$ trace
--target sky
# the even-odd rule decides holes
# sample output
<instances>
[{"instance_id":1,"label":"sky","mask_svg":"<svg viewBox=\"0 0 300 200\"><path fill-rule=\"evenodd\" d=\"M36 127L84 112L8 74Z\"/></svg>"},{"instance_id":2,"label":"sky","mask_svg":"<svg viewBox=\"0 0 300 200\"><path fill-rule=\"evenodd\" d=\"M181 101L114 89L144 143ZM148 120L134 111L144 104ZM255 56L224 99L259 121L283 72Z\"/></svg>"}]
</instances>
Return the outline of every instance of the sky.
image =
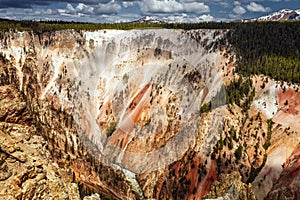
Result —
<instances>
[{"instance_id":1,"label":"sky","mask_svg":"<svg viewBox=\"0 0 300 200\"><path fill-rule=\"evenodd\" d=\"M300 0L256 0L258 1L246 0L237 1L231 0L224 1L218 0L0 0L0 18L14 19L19 20L56 20L100 23L107 22L111 23L116 22L125 22L137 20L146 16L153 16L163 20L182 22L220 21L227 21L239 19L246 19L260 17L282 9L300 9Z\"/></svg>"}]
</instances>

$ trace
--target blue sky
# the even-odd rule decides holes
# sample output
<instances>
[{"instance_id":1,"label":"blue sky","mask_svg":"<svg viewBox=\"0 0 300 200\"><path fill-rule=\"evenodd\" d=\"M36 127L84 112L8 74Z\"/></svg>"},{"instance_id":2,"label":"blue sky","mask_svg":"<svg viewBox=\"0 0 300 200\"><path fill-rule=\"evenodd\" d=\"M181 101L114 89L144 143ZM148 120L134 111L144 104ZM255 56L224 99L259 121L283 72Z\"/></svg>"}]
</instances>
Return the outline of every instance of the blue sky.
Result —
<instances>
[{"instance_id":1,"label":"blue sky","mask_svg":"<svg viewBox=\"0 0 300 200\"><path fill-rule=\"evenodd\" d=\"M70 21L93 22L124 22L136 20L144 16L155 16L167 20L182 22L217 21L225 21L239 19L245 19L263 16L281 9L300 9L300 0L259 0L255 1L249 0L236 1L230 0L226 1L216 0L124 0L36 0L0 0L0 18L39 20L61 20Z\"/></svg>"}]
</instances>

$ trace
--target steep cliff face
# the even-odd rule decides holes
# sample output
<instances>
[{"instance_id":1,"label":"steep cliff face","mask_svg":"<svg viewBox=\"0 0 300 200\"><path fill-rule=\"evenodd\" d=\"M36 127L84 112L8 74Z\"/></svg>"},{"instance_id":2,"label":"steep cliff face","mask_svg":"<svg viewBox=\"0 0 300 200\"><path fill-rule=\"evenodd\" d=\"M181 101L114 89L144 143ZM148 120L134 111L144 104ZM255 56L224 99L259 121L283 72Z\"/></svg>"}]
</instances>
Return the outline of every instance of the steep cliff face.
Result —
<instances>
[{"instance_id":1,"label":"steep cliff face","mask_svg":"<svg viewBox=\"0 0 300 200\"><path fill-rule=\"evenodd\" d=\"M286 162L283 167L283 171L278 180L273 186L273 187L270 193L268 194L267 199L299 199L299 152L300 148L299 145L298 145Z\"/></svg>"},{"instance_id":2,"label":"steep cliff face","mask_svg":"<svg viewBox=\"0 0 300 200\"><path fill-rule=\"evenodd\" d=\"M38 132L24 96L13 84L3 84L2 81L0 88L0 95L1 97L0 104L1 113L0 132L0 195L1 199L41 199L60 198L79 199L78 186L72 182L72 171L64 171L52 162L51 156L46 142L42 136L35 134Z\"/></svg>"},{"instance_id":3,"label":"steep cliff face","mask_svg":"<svg viewBox=\"0 0 300 200\"><path fill-rule=\"evenodd\" d=\"M280 174L287 173L281 166L289 157L299 143L297 128L299 124L298 107L298 86L277 83L263 76L254 76L248 80L233 72L235 59L229 44L220 41L228 30L190 30L145 29L128 31L114 30L104 30L93 32L62 31L39 34L24 32L3 33L0 43L0 81L1 91L0 120L5 130L14 130L1 133L6 140L1 147L1 167L0 182L5 189L10 187L1 179L14 181L18 173L36 173L21 179L29 184L37 183L39 187L31 190L32 197L54 198L56 194L42 196L48 191L54 191L55 178L51 179L50 173L58 173L62 180L60 188L56 193L63 193L71 199L81 198L92 193L99 193L100 197L118 199L200 199L209 192L211 183L227 174L235 172L241 176L241 181L247 184L240 187L253 199L253 191L257 199L263 199L280 184ZM242 98L229 104L228 92L234 83L239 83L246 92ZM33 159L42 161L38 172L33 171L27 172L26 163L33 163ZM12 153L25 152L33 157L25 161ZM21 197L28 194L23 183L16 190ZM21 150L9 151L11 143L20 144ZM9 162L8 158L21 163L20 168ZM21 135L25 135L29 139L19 140ZM12 169L21 169L17 173L13 173ZM35 155L39 152L46 152L45 155ZM245 185L252 182L252 187Z\"/></svg>"}]
</instances>

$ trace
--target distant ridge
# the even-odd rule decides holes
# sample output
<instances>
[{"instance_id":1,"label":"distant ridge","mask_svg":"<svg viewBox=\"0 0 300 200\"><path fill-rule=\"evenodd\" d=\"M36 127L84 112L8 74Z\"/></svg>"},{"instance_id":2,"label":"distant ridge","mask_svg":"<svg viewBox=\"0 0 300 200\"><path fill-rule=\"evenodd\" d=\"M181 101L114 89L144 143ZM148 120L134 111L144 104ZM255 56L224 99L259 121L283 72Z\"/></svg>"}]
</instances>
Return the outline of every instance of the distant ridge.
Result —
<instances>
[{"instance_id":1,"label":"distant ridge","mask_svg":"<svg viewBox=\"0 0 300 200\"><path fill-rule=\"evenodd\" d=\"M246 21L277 21L294 20L300 20L300 9L294 10L286 9L282 9L282 10L275 12L265 16L260 17L255 19L245 20Z\"/></svg>"},{"instance_id":2,"label":"distant ridge","mask_svg":"<svg viewBox=\"0 0 300 200\"><path fill-rule=\"evenodd\" d=\"M133 22L148 23L169 23L170 21L159 19L158 17L152 16L145 16L137 20L133 21Z\"/></svg>"}]
</instances>

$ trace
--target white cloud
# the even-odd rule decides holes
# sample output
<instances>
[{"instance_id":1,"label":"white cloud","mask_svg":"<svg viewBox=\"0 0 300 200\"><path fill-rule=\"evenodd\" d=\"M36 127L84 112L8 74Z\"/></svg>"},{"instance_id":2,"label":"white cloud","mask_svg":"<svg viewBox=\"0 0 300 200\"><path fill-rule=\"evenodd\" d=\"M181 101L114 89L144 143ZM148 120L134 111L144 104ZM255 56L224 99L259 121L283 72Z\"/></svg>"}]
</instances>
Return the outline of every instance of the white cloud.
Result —
<instances>
[{"instance_id":1,"label":"white cloud","mask_svg":"<svg viewBox=\"0 0 300 200\"><path fill-rule=\"evenodd\" d=\"M76 11L75 11L74 7L70 4L68 3L66 6L66 11L65 9L66 12L71 14L75 14Z\"/></svg>"},{"instance_id":2,"label":"white cloud","mask_svg":"<svg viewBox=\"0 0 300 200\"><path fill-rule=\"evenodd\" d=\"M45 10L44 14L49 15L51 15L55 13L56 14L56 12L55 12L51 9L46 9L48 10Z\"/></svg>"},{"instance_id":3,"label":"white cloud","mask_svg":"<svg viewBox=\"0 0 300 200\"><path fill-rule=\"evenodd\" d=\"M218 4L224 7L225 8L231 7L229 6L231 5L227 2L219 2Z\"/></svg>"},{"instance_id":4,"label":"white cloud","mask_svg":"<svg viewBox=\"0 0 300 200\"><path fill-rule=\"evenodd\" d=\"M117 3L116 3L113 1L110 2L106 4L101 4L101 3L96 6L95 5L95 10L96 14L114 14L118 13L121 9L121 6Z\"/></svg>"},{"instance_id":5,"label":"white cloud","mask_svg":"<svg viewBox=\"0 0 300 200\"><path fill-rule=\"evenodd\" d=\"M239 19L240 17L240 15L232 14L234 13L229 13L228 16L230 19Z\"/></svg>"},{"instance_id":6,"label":"white cloud","mask_svg":"<svg viewBox=\"0 0 300 200\"><path fill-rule=\"evenodd\" d=\"M242 4L238 1L234 1L234 5L240 5Z\"/></svg>"},{"instance_id":7,"label":"white cloud","mask_svg":"<svg viewBox=\"0 0 300 200\"><path fill-rule=\"evenodd\" d=\"M246 13L246 9L243 7L239 5L238 5L233 9L233 13L237 14L238 15L242 15Z\"/></svg>"},{"instance_id":8,"label":"white cloud","mask_svg":"<svg viewBox=\"0 0 300 200\"><path fill-rule=\"evenodd\" d=\"M114 14L118 13L121 9L121 6L113 1L110 2L105 4L100 3L97 5L86 5L82 3L80 3L74 8L71 4L67 4L65 11L62 11L65 13L75 15L89 15L108 14ZM61 10L60 12L62 12Z\"/></svg>"},{"instance_id":9,"label":"white cloud","mask_svg":"<svg viewBox=\"0 0 300 200\"><path fill-rule=\"evenodd\" d=\"M179 15L173 15L167 16L160 18L163 20L174 22L182 22L180 23L189 22L189 23L191 22L195 23L199 22L208 21L212 21L214 20L213 16L212 16L208 14L204 14L198 17L190 16L185 13L183 13Z\"/></svg>"},{"instance_id":10,"label":"white cloud","mask_svg":"<svg viewBox=\"0 0 300 200\"><path fill-rule=\"evenodd\" d=\"M76 8L76 12L78 13L87 14L93 14L94 10L95 9L91 6L86 5L82 3L79 3Z\"/></svg>"},{"instance_id":11,"label":"white cloud","mask_svg":"<svg viewBox=\"0 0 300 200\"><path fill-rule=\"evenodd\" d=\"M191 3L196 1L194 0L180 0L180 2L185 3Z\"/></svg>"},{"instance_id":12,"label":"white cloud","mask_svg":"<svg viewBox=\"0 0 300 200\"><path fill-rule=\"evenodd\" d=\"M138 3L134 1L135 2L129 2L125 1L123 2L122 3L123 7L126 8L134 6Z\"/></svg>"},{"instance_id":13,"label":"white cloud","mask_svg":"<svg viewBox=\"0 0 300 200\"><path fill-rule=\"evenodd\" d=\"M199 22L200 21L213 21L214 20L213 16L212 16L208 14L205 14L198 17Z\"/></svg>"},{"instance_id":14,"label":"white cloud","mask_svg":"<svg viewBox=\"0 0 300 200\"><path fill-rule=\"evenodd\" d=\"M30 14L34 11L33 10L32 8L28 9L24 9L24 12Z\"/></svg>"},{"instance_id":15,"label":"white cloud","mask_svg":"<svg viewBox=\"0 0 300 200\"><path fill-rule=\"evenodd\" d=\"M181 14L183 15L179 15L173 16L173 15L165 17L162 17L162 19L166 21L177 22L183 23L184 22L190 22L187 15L185 14Z\"/></svg>"},{"instance_id":16,"label":"white cloud","mask_svg":"<svg viewBox=\"0 0 300 200\"><path fill-rule=\"evenodd\" d=\"M164 13L181 12L183 9L183 5L180 3L174 0L161 0L163 1L157 0L142 0L140 4L140 8L143 13Z\"/></svg>"},{"instance_id":17,"label":"white cloud","mask_svg":"<svg viewBox=\"0 0 300 200\"><path fill-rule=\"evenodd\" d=\"M82 3L79 3L75 8L70 4L68 3L66 7L65 13L66 12L68 14L93 14L94 10L95 9L91 6L86 5Z\"/></svg>"},{"instance_id":18,"label":"white cloud","mask_svg":"<svg viewBox=\"0 0 300 200\"><path fill-rule=\"evenodd\" d=\"M179 2L175 0L142 0L139 5L140 5L141 12L145 14L154 13L185 13L183 12L192 13L205 13L210 12L210 7L201 2Z\"/></svg>"},{"instance_id":19,"label":"white cloud","mask_svg":"<svg viewBox=\"0 0 300 200\"><path fill-rule=\"evenodd\" d=\"M48 8L50 9L45 9L37 10L34 12L33 13L32 9L30 13L29 10L24 12L26 14L31 15L29 14L42 15L54 15L58 14L58 11L53 9L52 9Z\"/></svg>"},{"instance_id":20,"label":"white cloud","mask_svg":"<svg viewBox=\"0 0 300 200\"><path fill-rule=\"evenodd\" d=\"M189 3L183 4L184 8L186 12L199 13L205 13L210 12L210 10L209 6L208 6L203 3L193 2L194 3Z\"/></svg>"},{"instance_id":21,"label":"white cloud","mask_svg":"<svg viewBox=\"0 0 300 200\"><path fill-rule=\"evenodd\" d=\"M256 2L251 2L250 4L246 6L249 11L254 12L270 12L271 10L271 8L269 7L264 7L263 5L255 3Z\"/></svg>"}]
</instances>

